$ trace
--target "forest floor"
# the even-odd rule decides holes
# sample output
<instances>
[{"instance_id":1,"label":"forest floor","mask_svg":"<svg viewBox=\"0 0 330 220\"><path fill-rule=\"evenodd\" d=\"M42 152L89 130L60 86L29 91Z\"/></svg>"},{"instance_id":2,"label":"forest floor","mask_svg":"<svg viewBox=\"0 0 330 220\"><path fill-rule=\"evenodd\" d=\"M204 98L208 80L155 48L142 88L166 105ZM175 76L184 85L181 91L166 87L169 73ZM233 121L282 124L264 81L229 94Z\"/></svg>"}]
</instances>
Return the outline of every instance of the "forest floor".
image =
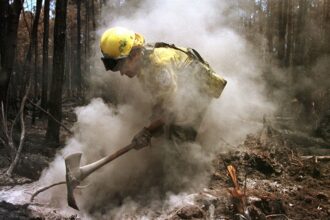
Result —
<instances>
[{"instance_id":1,"label":"forest floor","mask_svg":"<svg viewBox=\"0 0 330 220\"><path fill-rule=\"evenodd\" d=\"M320 139L306 136L298 132L277 129L270 123L265 123L262 131L247 136L245 141L234 149L225 153L219 154L213 162L214 170L210 179L209 186L202 191L193 193L194 203L175 208L166 213L160 213L154 218L163 219L241 219L330 219L330 160L321 156L330 155L330 147L327 143ZM15 193L15 187L19 186L28 191L29 184L37 181L42 171L52 160L56 152L54 148L45 147L43 140L45 122L29 127L23 155L13 178L6 178L3 174L0 178L0 219L80 219L75 215L63 215L57 210L50 207L34 207L26 201L13 201L8 192ZM4 149L0 146L0 173L4 172L9 165L9 159L4 153ZM236 170L231 169L231 176L227 173L231 164ZM73 122L69 120L65 122L69 124ZM28 192L27 197L31 195L32 192Z\"/></svg>"}]
</instances>

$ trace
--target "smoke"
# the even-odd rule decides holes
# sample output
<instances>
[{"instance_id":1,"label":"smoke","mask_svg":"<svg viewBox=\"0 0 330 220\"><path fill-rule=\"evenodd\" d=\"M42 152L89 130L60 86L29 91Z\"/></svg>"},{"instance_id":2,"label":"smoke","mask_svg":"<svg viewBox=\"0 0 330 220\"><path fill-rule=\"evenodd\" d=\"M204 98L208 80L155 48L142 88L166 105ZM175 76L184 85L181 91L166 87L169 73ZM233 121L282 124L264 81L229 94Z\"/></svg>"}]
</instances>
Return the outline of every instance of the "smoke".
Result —
<instances>
[{"instance_id":1,"label":"smoke","mask_svg":"<svg viewBox=\"0 0 330 220\"><path fill-rule=\"evenodd\" d=\"M162 41L196 49L215 71L226 79L228 83L219 99L213 100L200 129L197 143L186 144L178 148L171 146L161 138L153 140L151 147L129 153L119 158L92 175L85 183L88 187L76 193L83 215L99 219L111 217L115 219L123 219L127 215L151 218L180 204L186 203L188 193L197 191L206 186L212 169L211 162L216 153L242 141L247 133L254 132L260 128L260 120L263 114L271 114L275 107L263 96L264 86L261 78L262 72L258 57L249 43L231 28L235 21L230 1L210 0L206 1L188 0L177 1L173 0L146 0L144 1L109 1L107 6L102 8L101 27L97 32L98 38L106 28L114 26L124 26L144 35L147 42ZM101 55L96 42L94 54L91 58L93 69L90 79L91 97L103 97L92 99L90 104L76 109L77 119L75 126L75 135L67 141L67 145L43 174L40 181L45 184L64 178L65 171L63 157L71 152L83 151L83 165L92 162L130 143L131 139L142 127L147 125L151 112L152 97L144 91L136 78L130 79L117 73L105 72L100 59ZM59 187L48 192L41 199L63 208L67 207L63 188ZM192 109L182 108L185 104L182 99L177 99L173 107L187 114ZM193 94L188 94L189 89L185 88L181 97L194 98Z\"/></svg>"},{"instance_id":2,"label":"smoke","mask_svg":"<svg viewBox=\"0 0 330 220\"><path fill-rule=\"evenodd\" d=\"M211 109L205 120L208 124L205 129L205 133L213 133L202 139L210 139L220 136L234 145L242 141L246 134L255 131L261 127L256 122L265 114L270 114L274 111L274 107L264 96L265 85L262 79L262 62L252 46L232 28L238 20L237 12L232 9L232 1L218 1L214 0L202 1L153 1L146 1L110 1L103 11L100 23L104 25L97 32L99 36L109 27L118 26L124 26L144 35L147 42L157 42L161 41L175 44L179 46L194 48L207 60L215 71L226 79L228 83L220 99L214 101ZM120 84L117 77L109 77L107 85L120 93L123 98L131 95L132 90L124 91L121 89L129 87L134 83L127 82L128 79L122 79ZM104 82L104 71L95 71L103 75L95 74L91 77L94 82L100 81ZM96 58L101 56L96 43ZM95 83L96 88L100 88L100 83ZM114 78L114 83L110 82L110 78ZM96 59L93 63L100 63ZM212 139L210 144L215 143Z\"/></svg>"},{"instance_id":3,"label":"smoke","mask_svg":"<svg viewBox=\"0 0 330 220\"><path fill-rule=\"evenodd\" d=\"M85 213L93 213L93 218L98 216L98 220L103 212L107 213L105 219L111 216L121 218L128 212L132 212L146 206L151 208L165 206L161 201L184 190L200 188L206 184L208 178L210 162L205 156L200 145L191 143L182 146L178 149L168 145L164 140L160 139L152 142L152 146L138 151L133 151L119 158L92 175L83 185L88 185L87 188L75 192L78 203L82 211L81 215L89 215ZM148 123L144 120L145 112L140 112L128 105L122 105L115 108L106 104L100 98L92 100L88 106L76 108L77 120L75 127L75 135L68 142L66 146L53 161L48 169L44 171L40 180L40 185L47 185L64 179L65 170L63 157L74 152L83 152L83 164L87 164L101 158L130 143L130 138L140 129L142 125ZM40 202L49 203L53 206L72 212L67 206L64 187L57 187L45 193L39 198ZM125 203L126 209L119 205ZM166 202L166 206L171 206ZM120 209L123 213L118 213Z\"/></svg>"}]
</instances>

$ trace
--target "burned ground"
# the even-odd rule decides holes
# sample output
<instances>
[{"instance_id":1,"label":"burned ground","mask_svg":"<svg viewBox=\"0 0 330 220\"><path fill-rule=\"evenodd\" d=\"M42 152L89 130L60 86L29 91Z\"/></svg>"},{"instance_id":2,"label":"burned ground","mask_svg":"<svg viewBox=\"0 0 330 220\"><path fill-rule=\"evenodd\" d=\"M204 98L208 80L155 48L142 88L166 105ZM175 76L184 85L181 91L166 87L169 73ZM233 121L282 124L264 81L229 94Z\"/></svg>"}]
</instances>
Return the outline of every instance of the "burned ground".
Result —
<instances>
[{"instance_id":1,"label":"burned ground","mask_svg":"<svg viewBox=\"0 0 330 220\"><path fill-rule=\"evenodd\" d=\"M187 204L176 207L164 213L160 210L148 210L148 207L142 208L126 217L137 220L142 213L152 212L152 218L165 219L330 219L330 160L326 155L330 154L329 146L325 140L309 136L297 131L283 129L269 122L264 122L264 128L258 133L248 135L243 143L225 153L220 153L213 162L214 171L210 176L209 185L202 191L187 195L193 199L193 204ZM1 177L1 188L2 192L19 185L24 188L25 184L32 183L38 179L41 172L52 159L56 151L51 148L45 148L42 137L42 124L32 128L28 134L25 151L14 178ZM39 204L29 204L28 202L19 204L9 202L5 197L0 204L0 219L80 219L75 215L63 215L54 208ZM232 178L228 174L228 165L234 166L236 172L237 182L239 189L235 189ZM5 154L1 154L1 169L3 172L9 164ZM33 192L27 188L26 198L29 198Z\"/></svg>"}]
</instances>

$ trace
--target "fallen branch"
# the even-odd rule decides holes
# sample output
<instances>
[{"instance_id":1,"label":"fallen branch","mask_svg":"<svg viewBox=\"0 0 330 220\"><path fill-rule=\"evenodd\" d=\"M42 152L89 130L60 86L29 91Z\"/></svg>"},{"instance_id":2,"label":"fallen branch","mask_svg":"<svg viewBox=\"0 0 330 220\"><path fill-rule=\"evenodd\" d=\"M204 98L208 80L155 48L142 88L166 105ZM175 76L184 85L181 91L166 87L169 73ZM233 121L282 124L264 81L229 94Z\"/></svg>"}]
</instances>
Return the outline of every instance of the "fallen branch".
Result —
<instances>
[{"instance_id":1,"label":"fallen branch","mask_svg":"<svg viewBox=\"0 0 330 220\"><path fill-rule=\"evenodd\" d=\"M330 160L330 156L302 156L300 157L304 160L314 159L317 164L319 160L327 161Z\"/></svg>"},{"instance_id":2,"label":"fallen branch","mask_svg":"<svg viewBox=\"0 0 330 220\"><path fill-rule=\"evenodd\" d=\"M239 216L239 218L244 220L248 220L248 218L243 215L239 213L235 214L235 216Z\"/></svg>"},{"instance_id":3,"label":"fallen branch","mask_svg":"<svg viewBox=\"0 0 330 220\"><path fill-rule=\"evenodd\" d=\"M290 220L290 218L284 214L269 214L271 215L267 215L266 218L267 219L269 219L275 217L275 218L280 217L284 217L288 220Z\"/></svg>"},{"instance_id":4,"label":"fallen branch","mask_svg":"<svg viewBox=\"0 0 330 220\"><path fill-rule=\"evenodd\" d=\"M34 103L29 99L28 100L32 105L36 107L43 112L53 119L53 120L61 126L71 135L73 135L73 132L63 124L59 121L52 115L47 111L41 107Z\"/></svg>"},{"instance_id":5,"label":"fallen branch","mask_svg":"<svg viewBox=\"0 0 330 220\"><path fill-rule=\"evenodd\" d=\"M29 91L31 86L31 82L29 79L28 84L28 85L24 96L21 102L19 113L21 125L21 134L20 139L19 146L16 152L16 154L13 161L12 162L6 173L10 178L19 160L23 148L23 144L25 139L25 128L24 113L24 109L26 101L28 97ZM10 140L12 141L13 139L12 137L13 133L13 129L15 122L15 120L12 126L11 136Z\"/></svg>"},{"instance_id":6,"label":"fallen branch","mask_svg":"<svg viewBox=\"0 0 330 220\"><path fill-rule=\"evenodd\" d=\"M47 190L55 186L59 185L66 184L66 181L60 181L62 182L58 182L45 187L41 188L34 193L32 195L30 199L30 202L34 202L33 201L36 196L42 192Z\"/></svg>"}]
</instances>

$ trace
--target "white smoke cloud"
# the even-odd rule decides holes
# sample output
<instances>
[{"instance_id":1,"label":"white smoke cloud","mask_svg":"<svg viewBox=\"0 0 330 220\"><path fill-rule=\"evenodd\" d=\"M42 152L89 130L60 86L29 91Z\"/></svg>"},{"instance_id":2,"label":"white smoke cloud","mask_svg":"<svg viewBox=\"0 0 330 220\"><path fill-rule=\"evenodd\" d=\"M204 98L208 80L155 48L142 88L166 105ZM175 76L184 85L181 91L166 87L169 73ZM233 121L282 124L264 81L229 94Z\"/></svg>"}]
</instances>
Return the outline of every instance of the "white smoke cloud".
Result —
<instances>
[{"instance_id":1,"label":"white smoke cloud","mask_svg":"<svg viewBox=\"0 0 330 220\"><path fill-rule=\"evenodd\" d=\"M107 6L102 8L101 26L97 33L99 37L105 29L114 26L124 26L144 35L147 42L162 41L196 49L218 74L222 75L228 82L220 99L214 100L203 122L198 139L202 143L185 145L177 152L173 146L167 146L160 140L153 143L153 147L131 152L108 165L87 179L90 186L78 193L77 198L84 213L90 213L94 218L103 219L112 218L121 219L128 213L139 213L140 218L152 216L144 212L155 213L157 209L164 212L179 204L172 202L173 195L183 199L187 193L206 186L211 169L211 161L215 154L225 147L224 140L234 145L243 140L246 134L256 131L261 126L254 121L261 121L262 115L272 113L274 106L267 101L263 94L262 70L257 56L247 41L230 27L234 22L235 12L231 12L231 1L209 0L205 1L189 0L146 0L144 1L109 1ZM88 163L98 159L129 143L134 134L147 124L150 113L150 97L144 93L136 78L130 79L117 73L105 72L99 58L101 57L97 42L95 46L95 54L91 58L93 65L91 80L92 96L100 96L116 105L108 105L100 99L93 99L89 105L77 109L77 121L74 137L69 140L63 151L43 174L41 181L47 183L64 177L64 163L62 155L78 151L83 151L83 163ZM51 199L52 203L65 208L66 199L62 188L57 188L45 195L42 199Z\"/></svg>"},{"instance_id":2,"label":"white smoke cloud","mask_svg":"<svg viewBox=\"0 0 330 220\"><path fill-rule=\"evenodd\" d=\"M262 72L261 62L250 44L232 28L238 18L236 11L232 10L233 5L232 1L222 1L210 0L206 1L188 0L177 1L173 0L147 0L143 1L109 1L109 8L103 9L101 24L105 25L99 29L98 34L101 35L107 28L115 26L124 26L144 35L147 42L157 42L161 41L175 44L179 46L191 47L197 50L210 64L215 71L226 79L228 83L220 99L214 101L212 108L212 112L207 115L206 121L213 121L216 116L215 124L211 126L214 134L214 129L223 138L234 144L238 143L244 138L247 133L255 131L260 128L255 121L259 121L264 114L271 114L274 110L272 103L268 102L264 95L264 85L261 78ZM212 115L212 118L207 117Z\"/></svg>"},{"instance_id":3,"label":"white smoke cloud","mask_svg":"<svg viewBox=\"0 0 330 220\"><path fill-rule=\"evenodd\" d=\"M78 214L87 218L91 212L92 218L97 217L102 220L101 213L106 209L105 220L110 216L120 219L125 215L136 210L141 210L142 204L151 208L163 206L162 199L173 194L166 194L171 191L179 193L181 189L187 189L196 187L201 188L207 181L209 164L209 160L203 156L203 150L199 144L188 144L178 149L162 143L161 139L152 143L152 147L130 152L101 169L81 184L89 186L84 189L75 191L76 198L82 211ZM77 119L74 138L69 139L66 146L50 165L48 169L44 171L40 180L41 186L64 180L65 170L63 158L67 155L76 152L83 152L82 165L93 162L130 143L131 138L145 122L143 118L144 112L136 112L131 106L125 105L115 108L106 104L100 99L93 99L89 105L76 109ZM76 213L71 209L67 207L65 190L65 186L58 186L38 196L37 200L65 210L69 213ZM126 207L118 207L118 203L124 203ZM167 203L168 208L171 203Z\"/></svg>"}]
</instances>

